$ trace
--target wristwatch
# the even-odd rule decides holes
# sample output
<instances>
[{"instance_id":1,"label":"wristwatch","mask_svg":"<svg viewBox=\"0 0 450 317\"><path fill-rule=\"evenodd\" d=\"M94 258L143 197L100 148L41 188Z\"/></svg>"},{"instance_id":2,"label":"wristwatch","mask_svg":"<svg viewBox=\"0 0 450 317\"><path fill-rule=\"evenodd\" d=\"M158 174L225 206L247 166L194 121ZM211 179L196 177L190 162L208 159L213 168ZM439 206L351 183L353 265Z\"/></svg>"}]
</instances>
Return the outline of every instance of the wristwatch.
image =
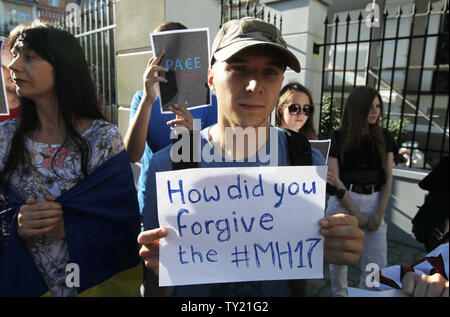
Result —
<instances>
[{"instance_id":1,"label":"wristwatch","mask_svg":"<svg viewBox=\"0 0 450 317\"><path fill-rule=\"evenodd\" d=\"M346 189L339 189L337 190L335 195L336 195L338 199L342 199L344 196L346 192Z\"/></svg>"}]
</instances>

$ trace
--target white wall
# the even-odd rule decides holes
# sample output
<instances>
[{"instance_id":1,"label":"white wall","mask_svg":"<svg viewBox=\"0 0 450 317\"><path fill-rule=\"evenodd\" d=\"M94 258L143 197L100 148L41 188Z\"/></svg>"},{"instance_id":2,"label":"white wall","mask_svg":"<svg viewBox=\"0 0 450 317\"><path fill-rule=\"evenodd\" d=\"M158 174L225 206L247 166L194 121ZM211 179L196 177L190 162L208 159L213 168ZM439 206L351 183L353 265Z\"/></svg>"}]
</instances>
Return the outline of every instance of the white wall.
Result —
<instances>
[{"instance_id":1,"label":"white wall","mask_svg":"<svg viewBox=\"0 0 450 317\"><path fill-rule=\"evenodd\" d=\"M311 91L315 104L320 103L322 68L322 48L319 56L313 54L313 50L314 42L323 44L324 22L327 12L327 6L317 0L290 0L292 1L271 2L266 4L266 15L269 10L272 18L275 13L277 17L277 22L282 16L282 34L287 43L290 50L296 55L300 62L302 70L299 74L289 70L285 73L285 80L283 84L287 84L290 81L298 81L307 87ZM320 111L315 111L314 118L315 127L318 127Z\"/></svg>"},{"instance_id":2,"label":"white wall","mask_svg":"<svg viewBox=\"0 0 450 317\"><path fill-rule=\"evenodd\" d=\"M162 22L173 21L181 22L189 28L209 27L210 33L210 45L219 29L220 19L220 4L214 0L135 0L123 0L117 3L116 11L117 21L117 56L118 78L117 76L119 112L118 125L123 136L128 128L130 103L135 91L142 88L142 75L149 59L153 54L150 42L149 33Z\"/></svg>"},{"instance_id":3,"label":"white wall","mask_svg":"<svg viewBox=\"0 0 450 317\"><path fill-rule=\"evenodd\" d=\"M421 189L418 185L421 180L430 172L428 171L419 170L399 167L395 167L393 171L393 184L391 196L388 205L386 209L385 220L388 226L388 231L387 236L389 240L393 240L405 244L420 248L423 248L423 245L417 242L412 232L412 220L418 211L418 206L423 205L425 196L428 192Z\"/></svg>"},{"instance_id":4,"label":"white wall","mask_svg":"<svg viewBox=\"0 0 450 317\"><path fill-rule=\"evenodd\" d=\"M185 25L189 28L198 28L205 27L209 28L210 38L210 48L215 36L219 30L220 18L220 5L218 1L212 0L166 0L165 21L174 21L179 22Z\"/></svg>"}]
</instances>

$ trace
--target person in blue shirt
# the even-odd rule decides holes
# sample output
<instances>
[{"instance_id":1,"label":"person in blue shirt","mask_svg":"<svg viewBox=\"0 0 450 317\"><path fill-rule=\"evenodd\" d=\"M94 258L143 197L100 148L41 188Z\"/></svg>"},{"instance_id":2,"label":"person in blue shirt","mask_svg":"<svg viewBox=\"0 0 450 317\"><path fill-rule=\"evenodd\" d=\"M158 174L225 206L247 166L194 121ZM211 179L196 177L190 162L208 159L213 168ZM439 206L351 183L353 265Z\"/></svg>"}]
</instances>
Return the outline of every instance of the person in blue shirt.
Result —
<instances>
[{"instance_id":1,"label":"person in blue shirt","mask_svg":"<svg viewBox=\"0 0 450 317\"><path fill-rule=\"evenodd\" d=\"M217 122L217 110L216 99L214 95L211 96L212 104L208 106L196 108L189 110L179 105L174 105L171 109L174 113L161 113L160 100L158 94L158 83L163 82L167 82L165 78L156 74L159 72L167 72L166 68L158 65L165 52L163 51L157 56L152 57L149 62L143 75L144 89L136 91L131 103L129 127L124 138L124 142L129 158L132 163L137 162L142 159L141 164L141 170L138 185L138 198L141 214L144 198L144 193L146 189L146 180L151 158L153 154L172 143L171 133L176 133L175 128L181 126L193 130L193 119L200 119L202 129ZM184 25L178 22L166 22L155 28L154 32L159 32L183 29L188 29Z\"/></svg>"},{"instance_id":2,"label":"person in blue shirt","mask_svg":"<svg viewBox=\"0 0 450 317\"><path fill-rule=\"evenodd\" d=\"M245 18L226 22L217 35L212 48L211 66L208 73L208 82L217 99L218 107L218 123L202 130L200 137L202 156L197 168L226 167L277 166L291 166L288 152L286 135L281 129L269 126L269 117L276 105L287 66L297 72L301 71L299 61L289 50L278 29L271 24L255 18ZM140 256L144 259L145 265L157 275L159 274L159 239L165 238L168 234L167 228L159 228L155 183L156 172L172 170L171 147L167 147L154 155L147 178L149 189L145 196L144 207L144 231L138 236L138 241L141 245ZM324 238L324 261L342 264L356 263L362 248L363 231L358 228L357 218L342 214L321 219L319 223L321 227L320 233ZM173 288L171 296L290 296L289 281L277 280L179 286ZM231 130L248 129L255 129L256 144L251 144L250 138L243 138L243 148L230 147L227 133ZM312 165L324 165L323 157L313 149Z\"/></svg>"}]
</instances>

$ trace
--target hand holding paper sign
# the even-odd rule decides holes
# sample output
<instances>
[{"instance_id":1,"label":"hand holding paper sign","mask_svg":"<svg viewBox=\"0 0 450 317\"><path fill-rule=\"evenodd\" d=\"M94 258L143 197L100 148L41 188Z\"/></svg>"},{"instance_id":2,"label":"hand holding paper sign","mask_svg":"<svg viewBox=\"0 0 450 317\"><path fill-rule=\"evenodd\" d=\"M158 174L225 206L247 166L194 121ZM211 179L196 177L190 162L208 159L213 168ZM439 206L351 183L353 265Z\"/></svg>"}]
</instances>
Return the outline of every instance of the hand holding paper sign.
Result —
<instances>
[{"instance_id":1,"label":"hand holding paper sign","mask_svg":"<svg viewBox=\"0 0 450 317\"><path fill-rule=\"evenodd\" d=\"M176 104L172 106L169 106L169 111L170 110L176 115L176 119L171 120L167 122L167 125L170 125L172 130L176 128L177 127L184 127L188 129L189 130L193 130L193 118L189 110L177 104Z\"/></svg>"},{"instance_id":2,"label":"hand holding paper sign","mask_svg":"<svg viewBox=\"0 0 450 317\"><path fill-rule=\"evenodd\" d=\"M165 53L165 50L162 50L158 56L153 56L149 61L145 70L143 77L144 87L144 91L143 98L148 100L147 104L151 105L155 102L157 94L155 87L155 84L159 82L167 83L167 79L161 76L157 76L157 72L160 71L168 72L168 69L162 66L159 66L158 64Z\"/></svg>"},{"instance_id":3,"label":"hand holding paper sign","mask_svg":"<svg viewBox=\"0 0 450 317\"><path fill-rule=\"evenodd\" d=\"M160 90L161 112L166 114L169 110L169 106L176 104L189 108L208 105L211 103L209 87L207 83L207 77L209 62L209 30L206 28L194 29L173 30L162 32L154 32L150 34L151 43L154 51L158 52L164 49L165 53L160 62L167 70L163 76L168 80L160 85Z\"/></svg>"},{"instance_id":4,"label":"hand holding paper sign","mask_svg":"<svg viewBox=\"0 0 450 317\"><path fill-rule=\"evenodd\" d=\"M360 253L363 249L362 241L364 237L364 233L358 226L358 222L357 218L346 214L338 214L321 219L318 223L321 227L320 234L324 236L324 261L332 264L345 265L356 263L359 259Z\"/></svg>"},{"instance_id":5,"label":"hand holding paper sign","mask_svg":"<svg viewBox=\"0 0 450 317\"><path fill-rule=\"evenodd\" d=\"M145 231L140 233L138 237L138 243L142 246L140 250L139 254L144 261L146 267L150 269L157 275L159 275L159 239L166 237L168 234L167 228L159 228L157 229Z\"/></svg>"}]
</instances>

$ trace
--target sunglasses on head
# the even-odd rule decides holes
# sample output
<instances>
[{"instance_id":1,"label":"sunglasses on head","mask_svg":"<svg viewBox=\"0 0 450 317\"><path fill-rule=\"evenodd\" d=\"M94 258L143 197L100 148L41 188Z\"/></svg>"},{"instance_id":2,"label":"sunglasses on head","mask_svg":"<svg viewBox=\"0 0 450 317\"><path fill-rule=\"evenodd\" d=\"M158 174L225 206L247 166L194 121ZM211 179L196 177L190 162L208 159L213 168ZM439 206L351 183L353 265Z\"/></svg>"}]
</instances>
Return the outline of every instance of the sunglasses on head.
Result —
<instances>
[{"instance_id":1,"label":"sunglasses on head","mask_svg":"<svg viewBox=\"0 0 450 317\"><path fill-rule=\"evenodd\" d=\"M292 104L288 106L289 113L292 115L296 115L300 112L304 112L302 113L306 116L309 116L311 113L313 109L313 105L304 105L302 106L298 104Z\"/></svg>"}]
</instances>

